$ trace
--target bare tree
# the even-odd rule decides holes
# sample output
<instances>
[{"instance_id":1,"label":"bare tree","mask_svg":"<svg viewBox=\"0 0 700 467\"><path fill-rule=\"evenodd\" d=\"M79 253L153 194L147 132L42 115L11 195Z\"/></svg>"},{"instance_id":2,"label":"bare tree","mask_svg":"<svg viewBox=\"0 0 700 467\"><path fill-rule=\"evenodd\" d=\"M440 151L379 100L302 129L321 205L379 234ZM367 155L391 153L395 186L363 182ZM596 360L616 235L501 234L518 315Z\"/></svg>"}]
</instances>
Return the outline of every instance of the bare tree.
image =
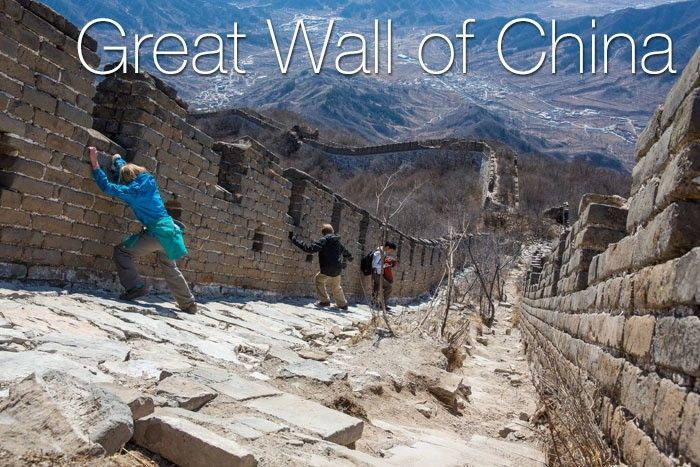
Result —
<instances>
[{"instance_id":1,"label":"bare tree","mask_svg":"<svg viewBox=\"0 0 700 467\"><path fill-rule=\"evenodd\" d=\"M482 235L478 239L482 244L479 252L475 246L474 235L469 235L467 245L468 261L473 268L477 281L480 286L480 295L479 299L481 319L487 327L492 327L495 316L495 299L501 300L502 294L501 276L503 270L507 269L520 254L521 245L511 240L501 238L498 234Z\"/></svg>"},{"instance_id":2,"label":"bare tree","mask_svg":"<svg viewBox=\"0 0 700 467\"><path fill-rule=\"evenodd\" d=\"M380 234L382 245L388 240L388 230L391 220L400 213L406 207L407 203L415 193L423 185L416 182L410 191L399 199L395 199L394 187L398 181L400 176L405 169L403 165L394 172L390 174L382 184L377 186L375 209L375 215L381 222L381 227ZM382 268L382 274L379 279L379 290L375 299L378 306L382 313L383 318L391 335L395 337L396 333L391 326L387 313L384 297L383 269L385 261L385 254L382 248L381 253L380 264Z\"/></svg>"}]
</instances>

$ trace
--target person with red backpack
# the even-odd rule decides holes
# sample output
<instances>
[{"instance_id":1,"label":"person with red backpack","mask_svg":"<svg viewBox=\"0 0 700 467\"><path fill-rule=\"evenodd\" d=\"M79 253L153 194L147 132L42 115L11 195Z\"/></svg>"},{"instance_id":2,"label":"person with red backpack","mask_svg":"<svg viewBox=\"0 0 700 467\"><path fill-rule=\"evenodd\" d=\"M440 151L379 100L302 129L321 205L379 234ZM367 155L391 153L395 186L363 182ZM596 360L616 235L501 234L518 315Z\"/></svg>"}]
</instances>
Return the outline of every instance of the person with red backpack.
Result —
<instances>
[{"instance_id":1,"label":"person with red backpack","mask_svg":"<svg viewBox=\"0 0 700 467\"><path fill-rule=\"evenodd\" d=\"M388 300L392 291L393 281L393 268L398 266L399 262L394 256L397 250L397 245L391 241L386 241L383 246L378 247L372 254L373 305L378 308L381 308L383 303L385 309L389 311ZM382 291L382 297L381 301L379 300L380 294L380 288ZM382 257L384 258L382 266Z\"/></svg>"}]
</instances>

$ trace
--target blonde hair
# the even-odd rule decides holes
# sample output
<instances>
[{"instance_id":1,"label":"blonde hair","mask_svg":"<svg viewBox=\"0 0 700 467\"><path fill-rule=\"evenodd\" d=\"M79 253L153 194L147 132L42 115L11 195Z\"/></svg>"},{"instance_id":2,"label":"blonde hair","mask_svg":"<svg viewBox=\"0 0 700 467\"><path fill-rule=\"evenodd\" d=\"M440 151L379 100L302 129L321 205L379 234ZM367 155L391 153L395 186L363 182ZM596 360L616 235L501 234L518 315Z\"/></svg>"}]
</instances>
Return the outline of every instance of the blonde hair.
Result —
<instances>
[{"instance_id":1,"label":"blonde hair","mask_svg":"<svg viewBox=\"0 0 700 467\"><path fill-rule=\"evenodd\" d=\"M332 234L334 233L334 228L329 224L324 224L322 225L322 229L321 231L323 235Z\"/></svg>"},{"instance_id":2,"label":"blonde hair","mask_svg":"<svg viewBox=\"0 0 700 467\"><path fill-rule=\"evenodd\" d=\"M130 183L139 175L147 172L147 169L141 166L130 163L126 163L120 170L120 177L121 183L126 184Z\"/></svg>"}]
</instances>

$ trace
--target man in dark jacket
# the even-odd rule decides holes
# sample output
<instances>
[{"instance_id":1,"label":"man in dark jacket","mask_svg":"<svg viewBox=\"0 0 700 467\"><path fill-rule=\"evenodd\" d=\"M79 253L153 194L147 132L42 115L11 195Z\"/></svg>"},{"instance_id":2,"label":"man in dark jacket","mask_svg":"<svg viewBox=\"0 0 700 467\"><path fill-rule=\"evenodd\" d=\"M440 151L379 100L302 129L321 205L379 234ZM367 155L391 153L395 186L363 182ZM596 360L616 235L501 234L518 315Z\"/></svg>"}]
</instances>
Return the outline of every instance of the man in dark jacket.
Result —
<instances>
[{"instance_id":1,"label":"man in dark jacket","mask_svg":"<svg viewBox=\"0 0 700 467\"><path fill-rule=\"evenodd\" d=\"M330 305L330 300L326 288L326 283L330 284L333 296L335 300L337 307L343 310L347 310L348 306L341 285L341 275L345 261L353 261L352 255L340 241L340 236L334 234L334 230L332 226L325 223L322 227L322 238L312 243L307 243L297 239L291 231L290 238L294 245L300 248L307 253L314 253L318 252L320 271L315 277L315 283L316 289L319 299L317 306L325 307Z\"/></svg>"}]
</instances>

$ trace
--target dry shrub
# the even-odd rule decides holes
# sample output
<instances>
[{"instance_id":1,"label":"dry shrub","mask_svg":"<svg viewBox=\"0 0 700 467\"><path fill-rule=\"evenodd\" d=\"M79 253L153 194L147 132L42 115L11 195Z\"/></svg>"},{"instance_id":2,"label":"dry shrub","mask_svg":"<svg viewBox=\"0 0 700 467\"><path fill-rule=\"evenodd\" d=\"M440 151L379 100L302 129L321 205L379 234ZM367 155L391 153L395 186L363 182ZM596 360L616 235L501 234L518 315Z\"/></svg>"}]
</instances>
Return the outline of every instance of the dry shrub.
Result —
<instances>
[{"instance_id":1,"label":"dry shrub","mask_svg":"<svg viewBox=\"0 0 700 467\"><path fill-rule=\"evenodd\" d=\"M581 372L564 360L557 350L548 342L540 341L541 348L534 351L539 359L539 365L532 365L534 381L546 413L546 418L551 438L549 445L549 465L580 467L602 467L616 464L616 458L606 441L596 422L593 409L597 394L592 385L587 392Z\"/></svg>"}]
</instances>

